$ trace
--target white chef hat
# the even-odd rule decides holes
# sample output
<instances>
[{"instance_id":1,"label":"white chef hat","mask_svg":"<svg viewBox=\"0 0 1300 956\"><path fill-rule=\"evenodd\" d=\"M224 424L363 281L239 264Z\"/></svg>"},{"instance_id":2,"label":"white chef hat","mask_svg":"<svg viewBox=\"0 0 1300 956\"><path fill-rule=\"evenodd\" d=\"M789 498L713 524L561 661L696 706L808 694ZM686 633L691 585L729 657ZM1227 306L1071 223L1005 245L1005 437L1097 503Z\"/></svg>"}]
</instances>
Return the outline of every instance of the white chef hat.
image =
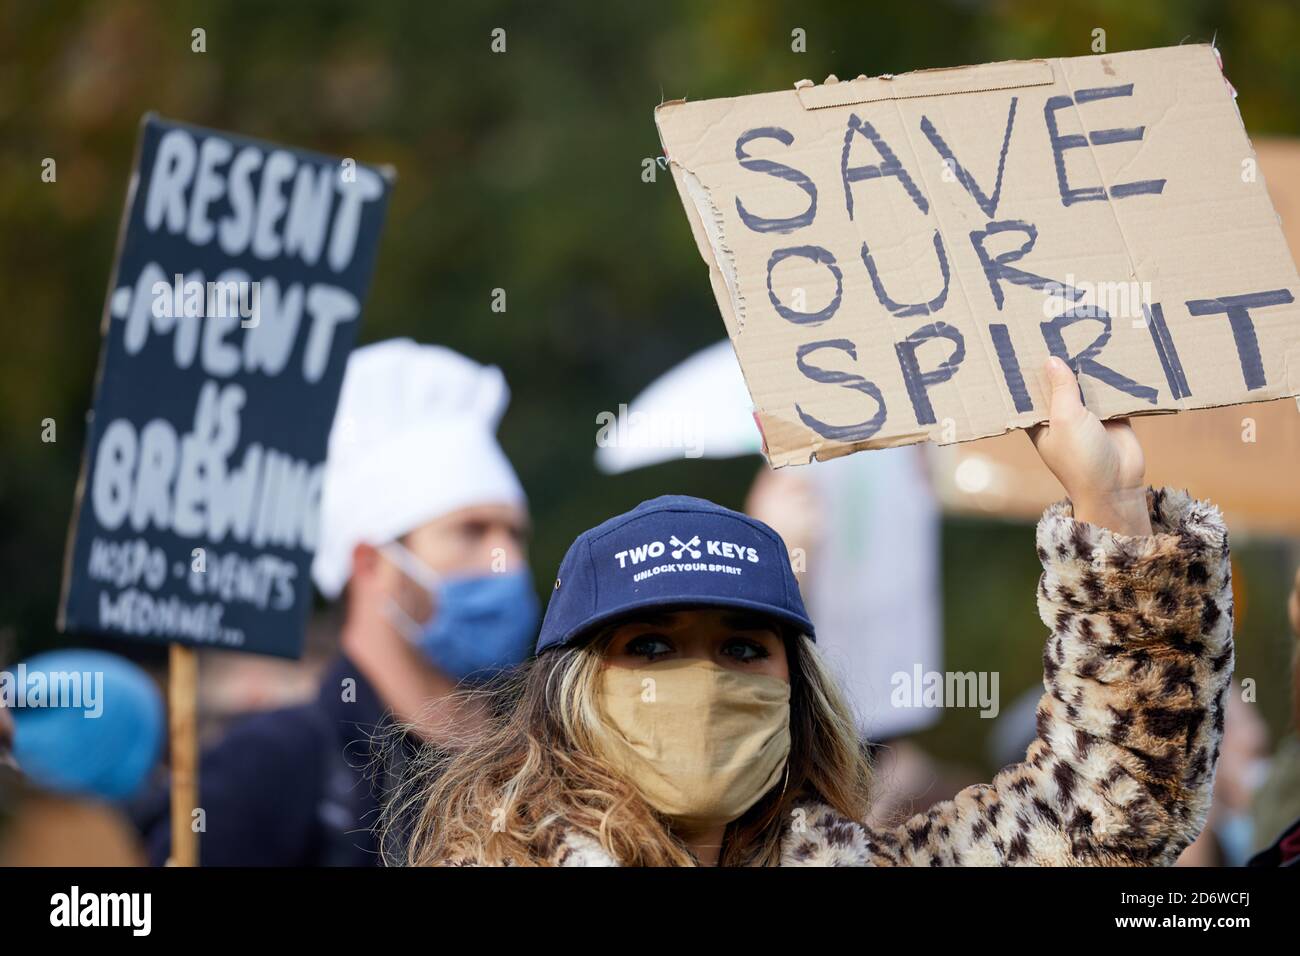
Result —
<instances>
[{"instance_id":1,"label":"white chef hat","mask_svg":"<svg viewBox=\"0 0 1300 956\"><path fill-rule=\"evenodd\" d=\"M311 571L319 590L330 599L338 597L352 574L352 553L357 543L384 544L440 516L466 506L488 503L524 503L525 497L516 474L496 440L495 431L509 401L509 390L499 368L484 366L441 346L421 345L409 339L394 339L356 349L350 356L330 437L322 493L318 547Z\"/></svg>"}]
</instances>

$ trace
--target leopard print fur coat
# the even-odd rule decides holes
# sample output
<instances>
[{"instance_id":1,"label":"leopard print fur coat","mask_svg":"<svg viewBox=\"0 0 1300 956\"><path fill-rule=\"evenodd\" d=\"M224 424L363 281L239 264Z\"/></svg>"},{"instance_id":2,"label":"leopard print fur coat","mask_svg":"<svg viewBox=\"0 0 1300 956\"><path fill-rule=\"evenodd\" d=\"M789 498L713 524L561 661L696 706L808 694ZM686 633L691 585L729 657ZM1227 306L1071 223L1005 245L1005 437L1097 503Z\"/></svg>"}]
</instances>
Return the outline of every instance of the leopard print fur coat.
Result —
<instances>
[{"instance_id":1,"label":"leopard print fur coat","mask_svg":"<svg viewBox=\"0 0 1300 956\"><path fill-rule=\"evenodd\" d=\"M1044 570L1036 592L1040 616L1051 632L1044 654L1044 693L1037 710L1038 733L1023 762L1003 769L990 784L973 786L892 829L877 829L846 819L822 803L810 802L798 808L781 841L781 866L1169 865L1200 832L1208 813L1233 661L1233 619L1227 534L1218 510L1179 491L1148 491L1153 536L1127 537L1073 519L1068 501L1049 507L1037 527L1037 551ZM559 839L548 863L565 866L618 865L608 852L591 838L571 831Z\"/></svg>"}]
</instances>

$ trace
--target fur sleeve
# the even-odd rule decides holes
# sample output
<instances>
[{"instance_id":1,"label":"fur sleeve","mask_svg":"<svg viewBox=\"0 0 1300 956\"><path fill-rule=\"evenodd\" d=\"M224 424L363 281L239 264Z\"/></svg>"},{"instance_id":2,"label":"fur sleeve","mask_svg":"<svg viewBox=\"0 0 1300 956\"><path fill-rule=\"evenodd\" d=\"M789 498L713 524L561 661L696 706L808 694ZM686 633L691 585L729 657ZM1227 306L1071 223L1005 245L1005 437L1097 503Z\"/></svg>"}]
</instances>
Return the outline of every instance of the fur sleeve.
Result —
<instances>
[{"instance_id":1,"label":"fur sleeve","mask_svg":"<svg viewBox=\"0 0 1300 956\"><path fill-rule=\"evenodd\" d=\"M1153 536L1122 536L1074 519L1068 501L1048 508L1037 528L1038 554L1044 569L1037 591L1039 614L1051 631L1044 655L1044 694L1037 709L1038 734L1024 762L1004 768L989 785L974 786L892 831L866 831L870 849L878 862L899 865L1169 865L1200 832L1208 812L1233 662L1230 564L1226 530L1217 509L1178 491L1148 491Z\"/></svg>"}]
</instances>

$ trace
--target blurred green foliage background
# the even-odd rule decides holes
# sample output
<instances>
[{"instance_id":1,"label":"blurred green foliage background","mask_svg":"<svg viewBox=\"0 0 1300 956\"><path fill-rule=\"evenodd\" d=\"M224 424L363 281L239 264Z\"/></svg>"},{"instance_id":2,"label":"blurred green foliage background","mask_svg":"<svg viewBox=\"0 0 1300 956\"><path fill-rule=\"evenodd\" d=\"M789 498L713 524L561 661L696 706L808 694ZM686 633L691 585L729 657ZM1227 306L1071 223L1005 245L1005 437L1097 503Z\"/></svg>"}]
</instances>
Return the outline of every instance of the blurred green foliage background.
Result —
<instances>
[{"instance_id":1,"label":"blurred green foliage background","mask_svg":"<svg viewBox=\"0 0 1300 956\"><path fill-rule=\"evenodd\" d=\"M1019 58L1090 54L1094 28L1104 29L1109 52L1216 39L1251 134L1300 135L1300 6L1291 1L1097 0L1059 6L1028 0L885 3L498 3L26 2L3 0L0 13L0 284L7 305L0 323L0 641L0 665L62 639L53 629L61 567L100 342L98 327L141 114L153 110L167 117L397 167L399 174L360 340L403 335L444 344L504 369L515 393L501 436L531 496L537 528L533 562L543 584L576 532L648 496L678 490L739 507L759 460L682 461L609 479L592 465L597 412L616 409L667 368L724 334L708 281L668 172L643 183L643 161L661 152L651 112L662 99L715 97L789 87L794 82ZM1042 634L1032 599L1038 570L1029 527L959 519L944 525L945 620L951 669L1001 669L1003 707L1040 679ZM1285 729L1287 643L1283 605L1293 548L1258 540L1237 550L1242 605L1238 673L1260 682L1260 702L1275 732ZM986 725L969 712L951 712L925 740L941 753L978 764ZM490 32L507 30L507 53L491 53ZM39 440L44 418L57 420L57 443ZM57 183L39 179L45 157L57 159ZM508 292L505 314L489 309L494 288ZM191 30L206 30L206 53L191 52ZM806 30L807 52L791 51L793 29Z\"/></svg>"}]
</instances>

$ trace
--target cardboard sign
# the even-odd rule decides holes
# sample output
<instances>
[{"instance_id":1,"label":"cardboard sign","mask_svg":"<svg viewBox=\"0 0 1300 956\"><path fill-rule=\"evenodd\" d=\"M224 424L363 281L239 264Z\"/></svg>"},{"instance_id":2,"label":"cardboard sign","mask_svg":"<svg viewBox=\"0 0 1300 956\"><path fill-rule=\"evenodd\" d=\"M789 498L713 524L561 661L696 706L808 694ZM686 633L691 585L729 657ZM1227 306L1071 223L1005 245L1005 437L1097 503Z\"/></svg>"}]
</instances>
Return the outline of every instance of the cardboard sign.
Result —
<instances>
[{"instance_id":1,"label":"cardboard sign","mask_svg":"<svg viewBox=\"0 0 1300 956\"><path fill-rule=\"evenodd\" d=\"M1038 371L1051 352L1077 371L1086 404L1102 418L1259 401L1300 394L1300 283L1215 50L1207 45L959 68L812 85L789 91L658 107L655 120L748 385L771 464L778 466L919 441L967 441L1046 420L1048 406Z\"/></svg>"},{"instance_id":2,"label":"cardboard sign","mask_svg":"<svg viewBox=\"0 0 1300 956\"><path fill-rule=\"evenodd\" d=\"M371 274L390 187L391 172L146 116L102 325L103 344L86 450L65 563L60 628L297 657L312 593L309 567L315 544L326 440Z\"/></svg>"}]
</instances>

